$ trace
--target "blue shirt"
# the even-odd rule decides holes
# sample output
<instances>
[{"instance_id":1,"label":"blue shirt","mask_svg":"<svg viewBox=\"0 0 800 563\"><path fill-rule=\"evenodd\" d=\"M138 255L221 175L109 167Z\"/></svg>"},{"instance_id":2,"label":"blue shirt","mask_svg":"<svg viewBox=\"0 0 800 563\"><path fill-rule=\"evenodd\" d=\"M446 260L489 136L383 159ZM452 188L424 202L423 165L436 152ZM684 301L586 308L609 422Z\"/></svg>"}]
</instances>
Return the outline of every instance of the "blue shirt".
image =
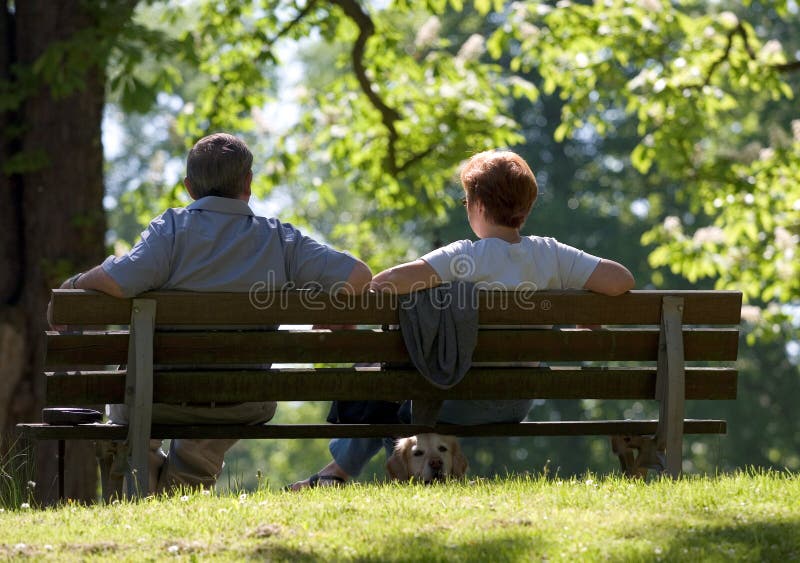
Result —
<instances>
[{"instance_id":1,"label":"blue shirt","mask_svg":"<svg viewBox=\"0 0 800 563\"><path fill-rule=\"evenodd\" d=\"M245 201L208 195L186 207L169 209L153 220L141 236L141 240L126 254L119 257L109 256L101 266L120 286L126 298L149 290L158 289L198 291L247 292L258 282L270 289L301 288L314 284L326 291L348 279L357 260L347 253L337 251L306 236L290 224L284 224L276 219L256 216Z\"/></svg>"}]
</instances>

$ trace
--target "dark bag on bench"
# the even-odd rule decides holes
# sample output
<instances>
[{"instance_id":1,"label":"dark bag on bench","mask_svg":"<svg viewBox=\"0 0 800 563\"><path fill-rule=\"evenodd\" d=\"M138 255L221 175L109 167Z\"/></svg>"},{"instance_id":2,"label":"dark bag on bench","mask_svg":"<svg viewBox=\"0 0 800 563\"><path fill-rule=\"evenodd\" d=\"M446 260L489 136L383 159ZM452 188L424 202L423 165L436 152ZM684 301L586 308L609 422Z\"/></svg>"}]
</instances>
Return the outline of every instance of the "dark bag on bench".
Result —
<instances>
[{"instance_id":1,"label":"dark bag on bench","mask_svg":"<svg viewBox=\"0 0 800 563\"><path fill-rule=\"evenodd\" d=\"M72 425L98 423L103 421L103 413L96 410L83 408L46 408L42 410L42 418L44 423L54 425Z\"/></svg>"}]
</instances>

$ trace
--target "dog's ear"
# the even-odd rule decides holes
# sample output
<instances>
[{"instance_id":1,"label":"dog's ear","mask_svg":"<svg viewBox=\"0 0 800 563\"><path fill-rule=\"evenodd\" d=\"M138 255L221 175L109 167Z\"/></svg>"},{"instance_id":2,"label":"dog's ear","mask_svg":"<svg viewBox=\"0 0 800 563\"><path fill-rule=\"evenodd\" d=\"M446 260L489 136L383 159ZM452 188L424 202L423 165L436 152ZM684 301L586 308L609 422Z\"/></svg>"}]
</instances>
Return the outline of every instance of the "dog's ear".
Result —
<instances>
[{"instance_id":1,"label":"dog's ear","mask_svg":"<svg viewBox=\"0 0 800 563\"><path fill-rule=\"evenodd\" d=\"M452 473L454 477L464 477L469 467L468 460L462 451L458 441L454 441L452 450L453 460Z\"/></svg>"},{"instance_id":2,"label":"dog's ear","mask_svg":"<svg viewBox=\"0 0 800 563\"><path fill-rule=\"evenodd\" d=\"M400 440L397 444L393 453L386 462L386 470L390 478L394 480L406 481L410 479L410 474L408 464L408 458L409 442L406 440Z\"/></svg>"}]
</instances>

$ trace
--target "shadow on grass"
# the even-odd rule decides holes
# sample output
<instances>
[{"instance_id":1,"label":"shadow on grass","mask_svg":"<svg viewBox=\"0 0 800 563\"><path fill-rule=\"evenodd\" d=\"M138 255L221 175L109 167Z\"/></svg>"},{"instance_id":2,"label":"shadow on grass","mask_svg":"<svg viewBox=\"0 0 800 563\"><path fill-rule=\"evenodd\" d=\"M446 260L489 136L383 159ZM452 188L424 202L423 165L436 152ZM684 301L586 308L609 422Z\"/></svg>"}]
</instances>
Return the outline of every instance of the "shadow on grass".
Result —
<instances>
[{"instance_id":1,"label":"shadow on grass","mask_svg":"<svg viewBox=\"0 0 800 563\"><path fill-rule=\"evenodd\" d=\"M480 538L481 530L475 531L471 538L452 538L446 529L420 533L398 535L387 540L377 540L369 555L359 555L345 547L317 552L301 547L296 548L276 543L267 542L259 546L250 555L251 560L293 561L302 563L332 560L368 563L389 561L420 562L456 561L470 563L543 560L552 558L568 560L573 557L616 562L629 561L792 561L800 557L800 518L789 521L773 522L764 520L729 524L725 526L698 526L690 529L682 528L672 537L664 538L663 531L657 533L650 527L637 527L634 522L623 538L608 538L608 545L596 544L578 552L575 545L568 545L547 537L547 533L532 526L509 523L507 528L501 531L494 528L491 538ZM641 540L652 538L650 543L642 544Z\"/></svg>"},{"instance_id":2,"label":"shadow on grass","mask_svg":"<svg viewBox=\"0 0 800 563\"><path fill-rule=\"evenodd\" d=\"M447 538L447 531L439 531L411 534L404 534L388 539L377 540L370 554L357 556L354 551L349 553L346 547L335 552L317 553L276 544L262 544L251 555L252 559L301 562L300 563L332 560L360 562L364 563L392 561L419 562L455 561L473 563L538 560L553 546L537 529L517 525L499 533L495 530L494 537L487 539L460 539ZM479 536L480 532L476 532L475 536Z\"/></svg>"},{"instance_id":3,"label":"shadow on grass","mask_svg":"<svg viewBox=\"0 0 800 563\"><path fill-rule=\"evenodd\" d=\"M638 557L647 556L665 561L792 561L800 558L800 517L788 521L750 520L721 526L713 525L702 525L687 529L682 527L678 535L674 535L671 539L656 547L654 552L634 554ZM609 553L608 561L629 561L632 555L631 550L624 553ZM643 537L647 537L646 532L632 527L631 533Z\"/></svg>"}]
</instances>

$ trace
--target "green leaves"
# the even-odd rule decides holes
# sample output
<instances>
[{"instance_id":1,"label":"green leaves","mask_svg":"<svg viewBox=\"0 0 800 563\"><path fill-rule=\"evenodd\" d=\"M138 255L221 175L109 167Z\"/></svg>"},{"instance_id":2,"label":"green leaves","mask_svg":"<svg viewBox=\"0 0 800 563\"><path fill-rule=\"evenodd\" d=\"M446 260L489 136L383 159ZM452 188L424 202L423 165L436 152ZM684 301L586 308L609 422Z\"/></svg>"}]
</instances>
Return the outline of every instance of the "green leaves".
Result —
<instances>
[{"instance_id":1,"label":"green leaves","mask_svg":"<svg viewBox=\"0 0 800 563\"><path fill-rule=\"evenodd\" d=\"M513 52L512 66L541 73L546 93L557 93L563 99L562 120L555 132L557 142L577 135L612 136L617 122L635 120L640 140L629 155L632 166L640 173L680 183L677 197L702 213L694 226L676 224L673 217L646 233L641 242L656 245L649 259L652 267L666 266L693 282L706 277L717 278L719 287L742 288L749 299L790 301L800 297L795 255L800 224L800 192L792 181L800 169L800 138L790 143L785 127L772 126L769 136L758 121L766 107L793 98L793 87L779 67L788 60L782 43L771 35L765 20L746 21L755 11L708 13L687 2L605 0L586 4L529 2L508 12L507 24L498 28L488 42L490 56L498 59ZM781 2L780 13L786 13L786 4Z\"/></svg>"},{"instance_id":2,"label":"green leaves","mask_svg":"<svg viewBox=\"0 0 800 563\"><path fill-rule=\"evenodd\" d=\"M655 149L651 146L646 146L642 143L639 143L634 149L631 154L631 162L636 170L645 175L650 169L656 156Z\"/></svg>"},{"instance_id":3,"label":"green leaves","mask_svg":"<svg viewBox=\"0 0 800 563\"><path fill-rule=\"evenodd\" d=\"M712 178L700 181L698 192L711 199L706 201L705 209L713 224L695 230L691 237L687 235L674 217L643 235L642 243L659 245L650 255L650 264L655 267L669 265L674 273L682 274L692 281L705 277L717 278L717 288L741 289L748 299L756 302L793 301L800 293L800 262L796 259L800 244L800 142L794 141L779 150L765 149L751 162L734 164L730 169L735 178L730 184Z\"/></svg>"}]
</instances>

